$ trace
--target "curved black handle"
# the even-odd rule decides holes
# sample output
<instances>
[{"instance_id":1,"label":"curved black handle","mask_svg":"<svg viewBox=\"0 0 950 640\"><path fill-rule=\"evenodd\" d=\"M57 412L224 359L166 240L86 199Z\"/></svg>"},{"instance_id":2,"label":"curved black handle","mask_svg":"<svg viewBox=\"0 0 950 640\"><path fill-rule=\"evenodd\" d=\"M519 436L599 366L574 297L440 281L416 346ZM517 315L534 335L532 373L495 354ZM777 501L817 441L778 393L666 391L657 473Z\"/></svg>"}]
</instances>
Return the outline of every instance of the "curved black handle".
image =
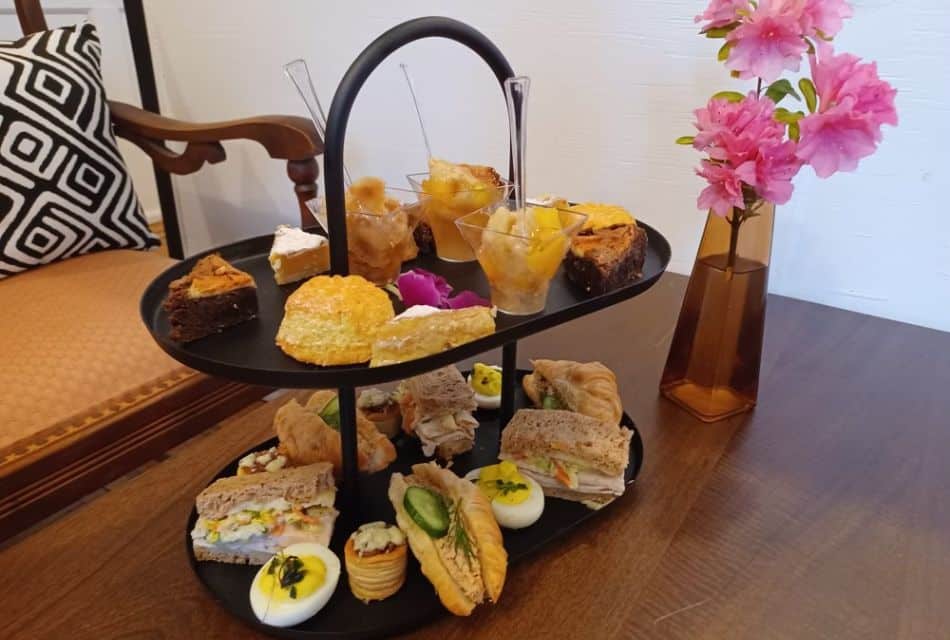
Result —
<instances>
[{"instance_id":1,"label":"curved black handle","mask_svg":"<svg viewBox=\"0 0 950 640\"><path fill-rule=\"evenodd\" d=\"M343 160L346 129L352 106L366 79L390 54L405 45L420 39L435 37L446 38L464 44L484 59L491 68L503 88L505 79L514 76L512 68L502 53L487 37L465 23L445 17L424 17L405 22L385 32L370 44L351 65L338 86L331 105L326 130L324 164L332 274L349 275L348 267Z\"/></svg>"}]
</instances>

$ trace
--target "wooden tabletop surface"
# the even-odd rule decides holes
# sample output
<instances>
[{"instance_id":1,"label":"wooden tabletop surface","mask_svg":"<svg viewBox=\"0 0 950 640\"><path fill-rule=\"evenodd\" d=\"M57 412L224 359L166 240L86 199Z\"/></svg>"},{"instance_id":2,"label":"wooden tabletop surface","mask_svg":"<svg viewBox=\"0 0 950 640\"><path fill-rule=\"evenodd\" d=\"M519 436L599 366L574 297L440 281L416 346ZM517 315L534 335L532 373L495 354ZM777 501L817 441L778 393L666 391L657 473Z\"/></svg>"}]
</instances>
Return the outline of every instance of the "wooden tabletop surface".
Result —
<instances>
[{"instance_id":1,"label":"wooden tabletop surface","mask_svg":"<svg viewBox=\"0 0 950 640\"><path fill-rule=\"evenodd\" d=\"M603 361L617 371L626 408L636 421L645 441L645 463L636 485L588 526L511 570L499 605L480 607L470 620L445 617L412 637L445 640L476 638L851 639L926 639L950 636L950 335L779 297L770 297L759 406L754 413L715 425L702 425L657 396L657 385L686 279L669 274L643 297L521 342L521 364L533 356ZM198 436L155 464L0 550L0 638L247 638L258 636L212 602L191 572L181 540L194 497L224 463L270 435L270 418L279 403L269 403Z\"/></svg>"}]
</instances>

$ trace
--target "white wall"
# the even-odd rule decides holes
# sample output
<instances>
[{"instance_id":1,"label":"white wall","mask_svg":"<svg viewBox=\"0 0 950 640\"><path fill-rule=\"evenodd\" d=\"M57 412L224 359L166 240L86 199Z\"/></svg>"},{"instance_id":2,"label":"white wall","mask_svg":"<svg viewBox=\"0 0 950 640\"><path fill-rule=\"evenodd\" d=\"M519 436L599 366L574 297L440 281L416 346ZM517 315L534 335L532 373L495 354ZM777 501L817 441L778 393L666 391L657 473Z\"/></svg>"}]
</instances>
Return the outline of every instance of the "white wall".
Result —
<instances>
[{"instance_id":1,"label":"white wall","mask_svg":"<svg viewBox=\"0 0 950 640\"><path fill-rule=\"evenodd\" d=\"M131 46L122 0L41 0L50 28L74 24L86 19L96 25L102 45L102 68L104 84L109 98L141 106ZM149 159L129 142L119 139L119 146L131 174L142 208L150 221L159 220L161 216L152 165ZM6 0L0 7L0 40L17 40L23 35L11 0Z\"/></svg>"},{"instance_id":2,"label":"white wall","mask_svg":"<svg viewBox=\"0 0 950 640\"><path fill-rule=\"evenodd\" d=\"M529 192L619 202L662 231L673 244L673 271L689 272L705 216L694 207L701 185L692 170L699 160L694 151L672 144L676 137L690 132L691 112L716 90L738 86L715 61L717 45L696 35L692 18L706 4L700 0L621 1L489 0L449 3L420 0L386 3L352 0L346 3L308 0L149 0L146 5L162 102L166 114L189 119L219 119L271 112L305 113L280 66L295 57L307 58L326 105L348 64L372 38L403 19L440 13L467 21L494 39L518 71L533 79L529 113ZM944 0L853 0L856 14L839 39L839 47L879 62L881 74L899 88L900 128L888 130L878 155L864 162L858 172L819 182L808 169L799 177L794 202L780 209L773 260L772 291L950 331L950 221L937 190L949 184L947 153L940 143L950 138L950 9ZM455 160L506 166L507 132L502 96L487 68L459 45L430 39L401 50L372 76L358 101L349 128L347 160L354 174L376 174L393 181L424 166L424 151L397 64L403 60L411 65L437 154ZM296 220L296 204L282 166L248 143L228 146L229 162L176 181L188 252L271 229L278 222Z\"/></svg>"}]
</instances>

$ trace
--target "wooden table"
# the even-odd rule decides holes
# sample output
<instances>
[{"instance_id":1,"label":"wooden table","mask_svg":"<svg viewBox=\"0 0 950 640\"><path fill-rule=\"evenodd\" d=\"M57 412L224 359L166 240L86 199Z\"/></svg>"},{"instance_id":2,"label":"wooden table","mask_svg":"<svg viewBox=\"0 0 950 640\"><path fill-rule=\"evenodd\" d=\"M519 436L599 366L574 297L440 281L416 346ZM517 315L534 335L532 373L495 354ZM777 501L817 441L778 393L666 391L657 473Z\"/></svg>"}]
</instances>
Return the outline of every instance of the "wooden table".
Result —
<instances>
[{"instance_id":1,"label":"wooden table","mask_svg":"<svg viewBox=\"0 0 950 640\"><path fill-rule=\"evenodd\" d=\"M603 360L618 372L626 407L638 423L646 445L645 465L635 486L589 526L511 570L500 605L480 608L471 619L444 618L415 636L443 640L467 638L658 638L755 639L926 639L950 636L950 335L779 297L770 297L760 403L755 413L712 426L698 423L657 395L657 385L686 279L669 274L646 296L522 342L522 365L532 356ZM257 637L211 601L190 571L183 546L184 525L195 495L227 460L270 435L270 419L279 401L235 418L183 445L163 460L0 551L0 638L235 638Z\"/></svg>"}]
</instances>

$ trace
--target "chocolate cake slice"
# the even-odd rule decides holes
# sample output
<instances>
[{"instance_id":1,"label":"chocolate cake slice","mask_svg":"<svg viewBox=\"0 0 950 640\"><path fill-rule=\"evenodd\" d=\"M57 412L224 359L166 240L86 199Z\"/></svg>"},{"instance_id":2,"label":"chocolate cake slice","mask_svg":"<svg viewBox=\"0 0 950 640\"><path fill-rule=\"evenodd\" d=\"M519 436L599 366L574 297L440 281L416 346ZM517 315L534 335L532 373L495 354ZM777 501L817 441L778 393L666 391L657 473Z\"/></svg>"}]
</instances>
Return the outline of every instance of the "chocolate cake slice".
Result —
<instances>
[{"instance_id":1,"label":"chocolate cake slice","mask_svg":"<svg viewBox=\"0 0 950 640\"><path fill-rule=\"evenodd\" d=\"M645 259L647 243L646 232L635 224L625 224L618 226L584 231L575 237L565 259L565 270L569 280L594 295L602 294L640 277Z\"/></svg>"},{"instance_id":2,"label":"chocolate cake slice","mask_svg":"<svg viewBox=\"0 0 950 640\"><path fill-rule=\"evenodd\" d=\"M172 282L169 286L169 292L163 304L171 327L170 338L178 342L189 342L221 331L255 317L257 312L256 284L250 275L234 267L217 254L211 254L199 260L189 274Z\"/></svg>"}]
</instances>

